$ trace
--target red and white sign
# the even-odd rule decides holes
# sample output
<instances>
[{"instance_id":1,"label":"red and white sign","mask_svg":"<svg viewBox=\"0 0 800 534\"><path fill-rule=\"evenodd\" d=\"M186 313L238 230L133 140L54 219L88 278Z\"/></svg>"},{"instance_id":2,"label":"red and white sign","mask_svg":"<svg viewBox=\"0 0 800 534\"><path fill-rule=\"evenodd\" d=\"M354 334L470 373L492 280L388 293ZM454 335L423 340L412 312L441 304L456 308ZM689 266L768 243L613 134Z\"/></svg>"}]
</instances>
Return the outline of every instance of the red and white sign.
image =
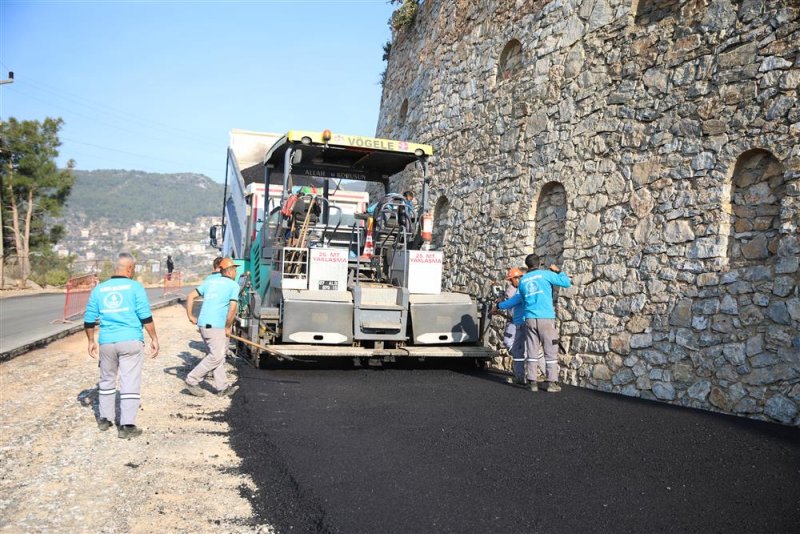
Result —
<instances>
[{"instance_id":1,"label":"red and white sign","mask_svg":"<svg viewBox=\"0 0 800 534\"><path fill-rule=\"evenodd\" d=\"M342 291L346 290L348 261L348 250L336 248L312 248L310 251L309 283L308 290L327 290Z\"/></svg>"}]
</instances>

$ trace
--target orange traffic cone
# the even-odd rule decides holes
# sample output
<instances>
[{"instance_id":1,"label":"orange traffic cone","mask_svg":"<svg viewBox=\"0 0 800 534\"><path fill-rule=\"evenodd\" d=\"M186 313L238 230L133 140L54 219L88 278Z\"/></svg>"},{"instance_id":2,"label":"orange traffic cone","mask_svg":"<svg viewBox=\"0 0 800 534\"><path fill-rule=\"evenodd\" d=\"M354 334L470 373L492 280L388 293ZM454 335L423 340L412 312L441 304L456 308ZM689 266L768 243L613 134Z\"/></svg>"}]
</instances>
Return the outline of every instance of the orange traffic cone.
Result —
<instances>
[{"instance_id":1,"label":"orange traffic cone","mask_svg":"<svg viewBox=\"0 0 800 534\"><path fill-rule=\"evenodd\" d=\"M371 217L368 221L368 227L364 249L360 259L370 259L373 257L374 253L373 230L372 232L373 223L373 219Z\"/></svg>"}]
</instances>

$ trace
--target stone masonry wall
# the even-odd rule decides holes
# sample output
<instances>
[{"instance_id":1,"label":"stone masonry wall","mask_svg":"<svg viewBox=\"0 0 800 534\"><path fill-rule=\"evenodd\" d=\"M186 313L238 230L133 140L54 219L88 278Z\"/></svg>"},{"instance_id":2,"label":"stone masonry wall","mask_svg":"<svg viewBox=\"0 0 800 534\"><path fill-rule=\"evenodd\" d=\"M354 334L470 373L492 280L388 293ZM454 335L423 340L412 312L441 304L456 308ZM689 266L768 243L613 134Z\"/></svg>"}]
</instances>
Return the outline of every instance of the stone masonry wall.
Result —
<instances>
[{"instance_id":1,"label":"stone masonry wall","mask_svg":"<svg viewBox=\"0 0 800 534\"><path fill-rule=\"evenodd\" d=\"M569 353L561 356L562 379L576 385L800 426L800 37L800 2L756 0L424 0L412 29L394 34L377 134L432 144L433 206L444 207L435 229L447 258L445 287L485 296L509 266L519 266L532 250L563 265L575 285L558 293L559 333ZM393 189L419 188L418 174L408 174Z\"/></svg>"}]
</instances>

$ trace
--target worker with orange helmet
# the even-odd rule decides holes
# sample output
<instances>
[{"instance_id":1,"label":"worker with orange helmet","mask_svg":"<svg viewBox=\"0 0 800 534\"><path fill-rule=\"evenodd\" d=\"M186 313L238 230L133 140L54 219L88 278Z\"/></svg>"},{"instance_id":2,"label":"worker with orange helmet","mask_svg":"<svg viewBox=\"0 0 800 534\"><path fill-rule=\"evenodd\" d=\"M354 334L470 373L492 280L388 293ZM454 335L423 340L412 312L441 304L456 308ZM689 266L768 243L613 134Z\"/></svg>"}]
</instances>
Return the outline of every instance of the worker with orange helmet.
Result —
<instances>
[{"instance_id":1,"label":"worker with orange helmet","mask_svg":"<svg viewBox=\"0 0 800 534\"><path fill-rule=\"evenodd\" d=\"M237 266L231 258L223 258L219 264L220 274L207 277L187 298L186 312L190 322L197 325L201 336L206 346L206 355L185 378L188 394L200 397L205 396L205 392L199 385L209 373L213 373L213 382L219 396L232 396L239 386L229 385L224 367L226 354L233 321L236 315L240 290L239 284L235 282ZM193 312L194 299L202 296L203 302L199 316L195 316Z\"/></svg>"},{"instance_id":2,"label":"worker with orange helmet","mask_svg":"<svg viewBox=\"0 0 800 534\"><path fill-rule=\"evenodd\" d=\"M511 319L506 326L504 333L503 342L504 346L508 349L512 357L512 367L514 376L513 380L513 384L520 386L525 386L526 382L525 377L525 341L526 337L524 333L525 324L524 313L524 303L521 303L511 309ZM514 267L508 270L505 280L508 282L505 293L506 300L510 298L516 294L520 279L525 273L522 269Z\"/></svg>"}]
</instances>

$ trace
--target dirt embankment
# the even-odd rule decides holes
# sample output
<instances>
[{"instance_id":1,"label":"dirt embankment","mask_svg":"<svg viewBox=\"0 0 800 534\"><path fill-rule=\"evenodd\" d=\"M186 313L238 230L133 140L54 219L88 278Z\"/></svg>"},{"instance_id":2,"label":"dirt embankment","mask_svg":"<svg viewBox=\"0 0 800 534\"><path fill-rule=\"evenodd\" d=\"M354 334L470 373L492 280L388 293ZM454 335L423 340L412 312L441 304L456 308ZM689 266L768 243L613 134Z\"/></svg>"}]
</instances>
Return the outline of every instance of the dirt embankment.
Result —
<instances>
[{"instance_id":1,"label":"dirt embankment","mask_svg":"<svg viewBox=\"0 0 800 534\"><path fill-rule=\"evenodd\" d=\"M209 394L201 399L184 394L183 378L202 356L202 345L181 306L172 306L153 313L162 348L160 357L146 360L142 380L142 407L136 421L145 434L132 440L118 439L115 428L101 433L96 427L98 363L86 354L86 339L82 332L0 365L0 532L273 532L270 526L256 524L247 496L256 490L251 478L240 473L240 460L228 445L229 429L222 417L231 400Z\"/></svg>"}]
</instances>

